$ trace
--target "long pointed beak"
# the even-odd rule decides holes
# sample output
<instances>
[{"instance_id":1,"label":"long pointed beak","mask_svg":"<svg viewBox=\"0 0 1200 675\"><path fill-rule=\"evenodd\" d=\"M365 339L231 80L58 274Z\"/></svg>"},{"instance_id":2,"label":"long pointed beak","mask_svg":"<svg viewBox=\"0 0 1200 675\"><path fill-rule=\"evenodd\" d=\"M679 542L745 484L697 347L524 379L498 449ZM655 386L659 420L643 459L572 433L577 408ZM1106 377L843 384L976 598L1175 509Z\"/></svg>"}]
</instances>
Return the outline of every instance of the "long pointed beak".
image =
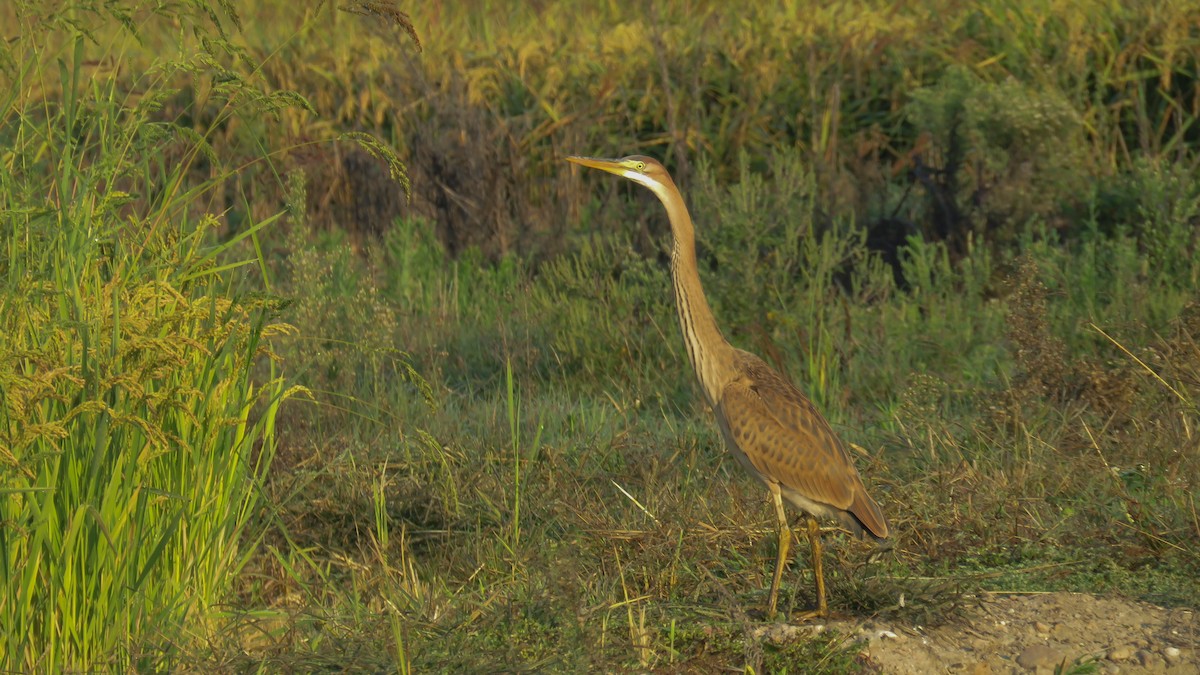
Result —
<instances>
[{"instance_id":1,"label":"long pointed beak","mask_svg":"<svg viewBox=\"0 0 1200 675\"><path fill-rule=\"evenodd\" d=\"M567 161L583 166L602 170L617 175L623 175L626 170L621 164L619 160L578 156L567 156Z\"/></svg>"}]
</instances>

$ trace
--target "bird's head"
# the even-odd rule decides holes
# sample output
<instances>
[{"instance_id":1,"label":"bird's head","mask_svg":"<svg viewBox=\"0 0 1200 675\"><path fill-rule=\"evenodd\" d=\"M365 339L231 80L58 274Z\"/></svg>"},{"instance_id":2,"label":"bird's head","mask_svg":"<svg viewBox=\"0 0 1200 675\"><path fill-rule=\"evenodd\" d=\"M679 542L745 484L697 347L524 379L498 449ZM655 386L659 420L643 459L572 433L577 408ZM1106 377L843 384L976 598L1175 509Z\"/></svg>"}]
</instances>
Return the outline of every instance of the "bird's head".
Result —
<instances>
[{"instance_id":1,"label":"bird's head","mask_svg":"<svg viewBox=\"0 0 1200 675\"><path fill-rule=\"evenodd\" d=\"M651 157L639 155L633 155L618 159L609 159L575 156L566 157L567 161L587 167L598 169L621 176L649 188L661 198L665 198L668 188L674 188L674 184L670 176L661 163Z\"/></svg>"}]
</instances>

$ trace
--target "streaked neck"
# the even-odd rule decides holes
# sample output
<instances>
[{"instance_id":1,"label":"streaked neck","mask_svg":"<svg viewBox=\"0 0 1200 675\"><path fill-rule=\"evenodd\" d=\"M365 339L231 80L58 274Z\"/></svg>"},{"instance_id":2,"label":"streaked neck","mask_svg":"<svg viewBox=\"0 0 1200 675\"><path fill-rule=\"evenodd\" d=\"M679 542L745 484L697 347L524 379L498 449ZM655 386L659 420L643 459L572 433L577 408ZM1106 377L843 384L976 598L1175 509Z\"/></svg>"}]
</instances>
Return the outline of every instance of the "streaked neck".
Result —
<instances>
[{"instance_id":1,"label":"streaked neck","mask_svg":"<svg viewBox=\"0 0 1200 675\"><path fill-rule=\"evenodd\" d=\"M685 206L676 189L673 195L666 193L658 195L667 210L673 236L671 270L677 310L687 354L710 406L715 406L721 388L725 383L725 372L721 365L727 360L722 352L731 348L719 330L703 291L698 272L693 224Z\"/></svg>"}]
</instances>

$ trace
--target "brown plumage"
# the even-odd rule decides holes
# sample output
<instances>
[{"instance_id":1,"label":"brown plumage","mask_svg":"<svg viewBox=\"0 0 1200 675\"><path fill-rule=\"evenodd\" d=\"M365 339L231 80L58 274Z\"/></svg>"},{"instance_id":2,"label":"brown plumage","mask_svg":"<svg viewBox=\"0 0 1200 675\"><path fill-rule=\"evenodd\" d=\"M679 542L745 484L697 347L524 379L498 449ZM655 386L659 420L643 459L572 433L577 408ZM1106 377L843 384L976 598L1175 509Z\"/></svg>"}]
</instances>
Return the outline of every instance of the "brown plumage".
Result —
<instances>
[{"instance_id":1,"label":"brown plumage","mask_svg":"<svg viewBox=\"0 0 1200 675\"><path fill-rule=\"evenodd\" d=\"M819 529L813 517L834 520L853 533L880 539L888 537L888 528L881 510L869 496L844 445L809 399L787 380L758 357L731 346L720 333L705 298L697 270L693 225L682 197L664 167L654 159L637 155L614 160L569 156L571 162L617 174L652 189L667 210L673 237L671 270L681 330L688 355L706 399L713 410L728 448L744 467L766 485L771 492L779 527L778 554L768 601L768 614L774 615L783 568L792 537L783 506L784 499L806 515L817 591L817 616L826 612Z\"/></svg>"},{"instance_id":2,"label":"brown plumage","mask_svg":"<svg viewBox=\"0 0 1200 675\"><path fill-rule=\"evenodd\" d=\"M783 497L803 512L837 521L850 532L860 535L868 534L878 539L886 538L888 530L882 513L868 494L845 447L824 418L800 391L755 355L734 349L738 377L725 386L716 410L716 416L727 444L747 469L765 483L778 482Z\"/></svg>"}]
</instances>

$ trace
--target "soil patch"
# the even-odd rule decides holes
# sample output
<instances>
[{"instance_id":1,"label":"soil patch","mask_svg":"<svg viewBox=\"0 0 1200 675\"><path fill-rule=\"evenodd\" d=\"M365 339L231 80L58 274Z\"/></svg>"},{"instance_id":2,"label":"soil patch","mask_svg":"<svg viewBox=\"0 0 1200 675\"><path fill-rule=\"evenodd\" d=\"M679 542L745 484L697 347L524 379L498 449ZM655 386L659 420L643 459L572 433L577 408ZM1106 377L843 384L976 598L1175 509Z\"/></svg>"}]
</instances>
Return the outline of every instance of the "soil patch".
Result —
<instances>
[{"instance_id":1,"label":"soil patch","mask_svg":"<svg viewBox=\"0 0 1200 675\"><path fill-rule=\"evenodd\" d=\"M1079 672L1136 674L1142 673L1192 675L1200 674L1200 622L1194 609L1169 609L1138 601L1076 593L1057 592L1013 595L986 594L978 597L975 605L967 609L964 618L935 628L891 623L882 620L856 621L833 619L823 626L811 626L814 631L833 629L861 640L863 662L886 675L922 675L945 673L973 675L1052 674L1059 665L1066 674L1079 664L1093 664L1091 669L1080 668ZM787 625L764 627L766 640L786 640Z\"/></svg>"}]
</instances>

